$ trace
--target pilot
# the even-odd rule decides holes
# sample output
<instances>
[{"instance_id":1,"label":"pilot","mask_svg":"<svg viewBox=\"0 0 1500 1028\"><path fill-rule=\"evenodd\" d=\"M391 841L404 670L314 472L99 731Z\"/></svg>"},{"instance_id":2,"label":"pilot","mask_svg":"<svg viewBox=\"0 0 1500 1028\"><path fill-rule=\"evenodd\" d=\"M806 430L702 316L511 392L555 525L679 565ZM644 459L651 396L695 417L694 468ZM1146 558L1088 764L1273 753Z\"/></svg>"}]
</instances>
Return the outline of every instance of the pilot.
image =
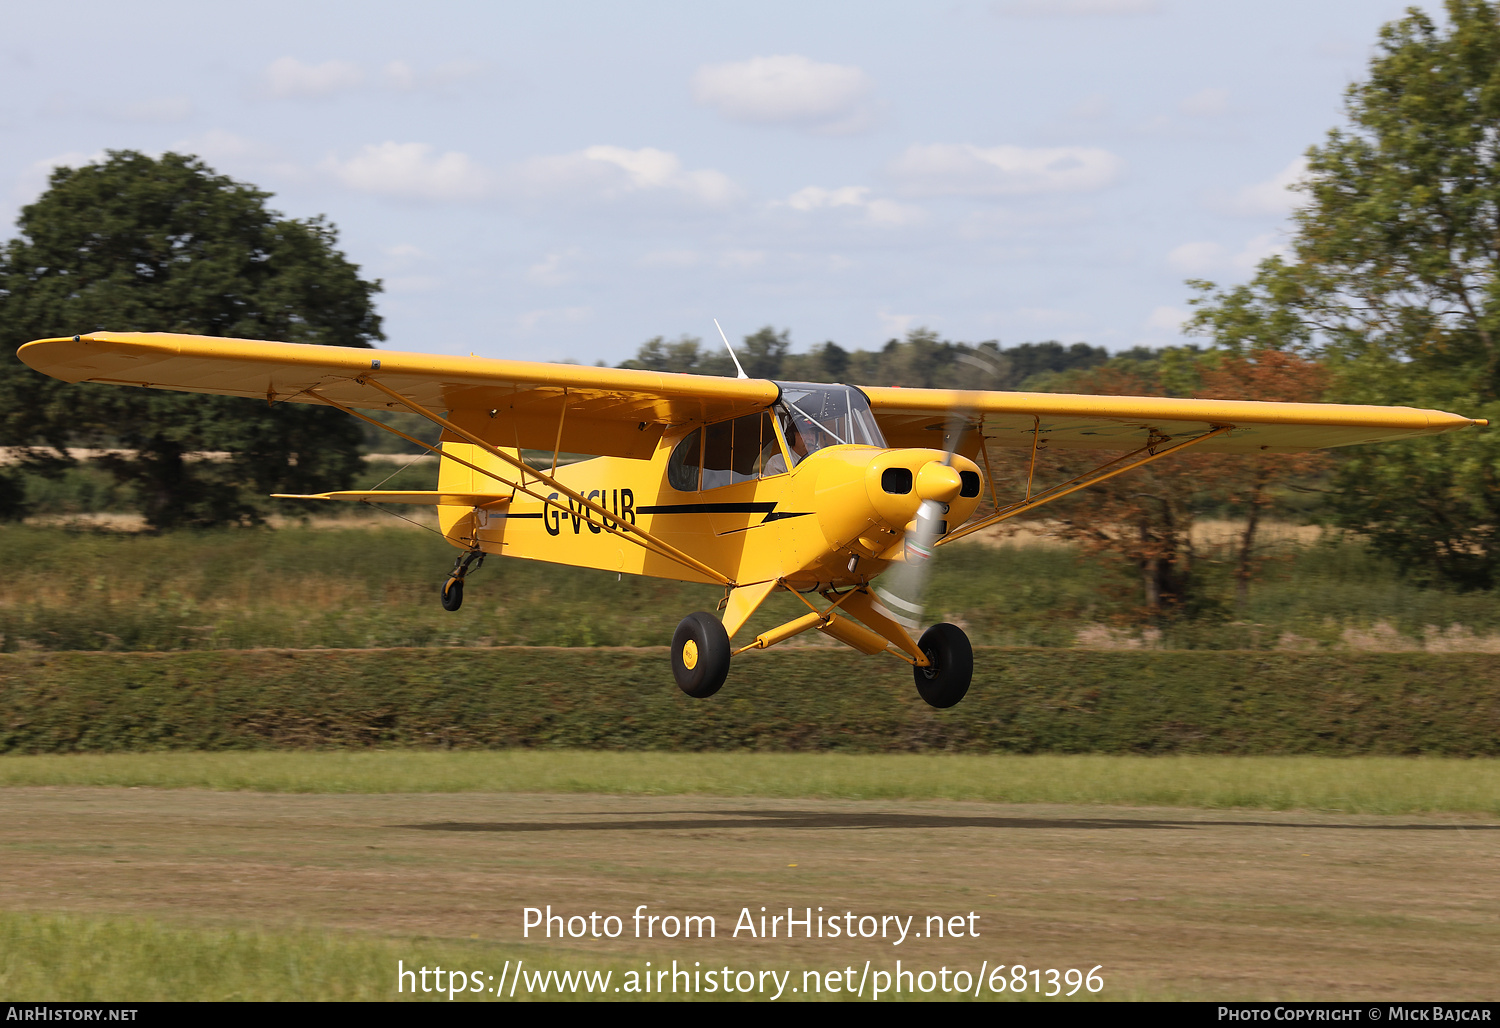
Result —
<instances>
[{"instance_id":1,"label":"pilot","mask_svg":"<svg viewBox=\"0 0 1500 1028\"><path fill-rule=\"evenodd\" d=\"M785 419L782 423L783 432L794 456L794 465L808 455L808 447L803 433L799 431L791 419ZM773 454L763 462L762 478L788 472L786 460L774 438L765 448Z\"/></svg>"}]
</instances>

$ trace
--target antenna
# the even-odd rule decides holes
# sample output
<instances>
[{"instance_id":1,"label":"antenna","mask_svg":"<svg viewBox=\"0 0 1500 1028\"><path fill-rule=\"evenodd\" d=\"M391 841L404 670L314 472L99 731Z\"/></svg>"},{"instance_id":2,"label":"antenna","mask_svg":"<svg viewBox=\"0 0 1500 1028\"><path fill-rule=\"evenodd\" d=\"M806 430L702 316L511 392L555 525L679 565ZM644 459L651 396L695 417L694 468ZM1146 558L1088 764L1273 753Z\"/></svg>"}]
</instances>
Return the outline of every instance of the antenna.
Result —
<instances>
[{"instance_id":1,"label":"antenna","mask_svg":"<svg viewBox=\"0 0 1500 1028\"><path fill-rule=\"evenodd\" d=\"M717 321L717 319L713 319L715 324L734 363L738 373L736 378L743 379L748 379L749 377L745 372L739 361L722 328Z\"/></svg>"}]
</instances>

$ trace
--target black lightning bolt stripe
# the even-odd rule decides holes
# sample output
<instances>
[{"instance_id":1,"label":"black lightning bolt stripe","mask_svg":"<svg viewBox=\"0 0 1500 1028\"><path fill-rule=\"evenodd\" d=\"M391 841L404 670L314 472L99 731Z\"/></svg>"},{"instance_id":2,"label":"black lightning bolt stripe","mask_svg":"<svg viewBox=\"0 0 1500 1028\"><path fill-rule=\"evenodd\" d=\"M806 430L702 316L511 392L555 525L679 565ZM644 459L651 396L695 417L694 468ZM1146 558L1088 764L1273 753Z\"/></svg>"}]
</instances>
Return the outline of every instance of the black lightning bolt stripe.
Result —
<instances>
[{"instance_id":1,"label":"black lightning bolt stripe","mask_svg":"<svg viewBox=\"0 0 1500 1028\"><path fill-rule=\"evenodd\" d=\"M677 504L644 506L635 508L638 514L669 514L714 513L728 514L737 513L770 513L775 510L776 502L722 502L716 503Z\"/></svg>"}]
</instances>

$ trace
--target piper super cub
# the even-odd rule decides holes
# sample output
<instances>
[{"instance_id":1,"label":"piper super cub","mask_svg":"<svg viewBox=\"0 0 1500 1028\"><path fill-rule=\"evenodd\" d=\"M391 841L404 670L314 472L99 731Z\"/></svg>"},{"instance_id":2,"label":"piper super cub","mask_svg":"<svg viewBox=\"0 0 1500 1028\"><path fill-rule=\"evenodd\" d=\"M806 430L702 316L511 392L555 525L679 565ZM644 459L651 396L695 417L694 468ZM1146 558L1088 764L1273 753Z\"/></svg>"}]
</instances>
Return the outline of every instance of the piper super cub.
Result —
<instances>
[{"instance_id":1,"label":"piper super cub","mask_svg":"<svg viewBox=\"0 0 1500 1028\"><path fill-rule=\"evenodd\" d=\"M724 684L732 657L815 629L866 654L888 654L911 665L919 695L935 708L955 705L969 689L974 655L965 634L953 624L936 624L921 632L923 573L932 550L1122 473L1191 449L1201 452L1283 453L1428 435L1487 423L1445 412L1400 407L866 387L714 377L172 334L99 332L27 343L18 354L30 367L59 379L328 405L393 432L364 411L406 410L442 428L437 447L395 432L440 456L439 488L432 491L340 491L293 498L435 505L444 537L462 552L441 587L442 605L458 610L467 576L488 553L724 586L721 613L689 613L674 632L670 663L679 688L692 697L710 697ZM1039 450L1065 448L1111 451L1116 455L1069 483L1033 490L1006 503L985 476L990 447L1029 449L1033 473ZM776 589L793 592L808 612L749 640L736 638L759 605ZM523 460L522 449L553 454L546 471ZM995 510L970 522L986 490ZM558 453L594 455L559 468Z\"/></svg>"}]
</instances>

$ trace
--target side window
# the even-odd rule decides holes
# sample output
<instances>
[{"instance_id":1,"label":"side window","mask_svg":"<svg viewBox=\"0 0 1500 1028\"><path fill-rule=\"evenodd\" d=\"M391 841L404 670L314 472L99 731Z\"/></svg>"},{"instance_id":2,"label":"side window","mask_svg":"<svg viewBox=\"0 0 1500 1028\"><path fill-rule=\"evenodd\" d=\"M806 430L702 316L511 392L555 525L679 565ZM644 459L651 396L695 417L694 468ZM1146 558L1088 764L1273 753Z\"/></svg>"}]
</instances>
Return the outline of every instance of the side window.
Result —
<instances>
[{"instance_id":1,"label":"side window","mask_svg":"<svg viewBox=\"0 0 1500 1028\"><path fill-rule=\"evenodd\" d=\"M761 475L769 459L780 452L772 427L769 413L760 413L709 426L704 431L702 488L706 490L754 479Z\"/></svg>"},{"instance_id":2,"label":"side window","mask_svg":"<svg viewBox=\"0 0 1500 1028\"><path fill-rule=\"evenodd\" d=\"M712 489L731 484L731 471L733 452L733 431L735 422L722 422L705 428L702 486L704 490Z\"/></svg>"},{"instance_id":3,"label":"side window","mask_svg":"<svg viewBox=\"0 0 1500 1028\"><path fill-rule=\"evenodd\" d=\"M766 461L773 454L780 453L771 424L770 413L766 413L739 418L734 422L735 428L734 449L731 475L734 483L760 477Z\"/></svg>"},{"instance_id":4,"label":"side window","mask_svg":"<svg viewBox=\"0 0 1500 1028\"><path fill-rule=\"evenodd\" d=\"M761 430L763 441L760 457L760 476L765 477L786 473L789 469L783 443L777 436L772 415L768 412ZM781 438L786 439L785 427Z\"/></svg>"},{"instance_id":5,"label":"side window","mask_svg":"<svg viewBox=\"0 0 1500 1028\"><path fill-rule=\"evenodd\" d=\"M699 487L700 445L702 439L703 429L694 431L680 442L675 448L669 459L667 473L669 485L678 491L696 491Z\"/></svg>"}]
</instances>

